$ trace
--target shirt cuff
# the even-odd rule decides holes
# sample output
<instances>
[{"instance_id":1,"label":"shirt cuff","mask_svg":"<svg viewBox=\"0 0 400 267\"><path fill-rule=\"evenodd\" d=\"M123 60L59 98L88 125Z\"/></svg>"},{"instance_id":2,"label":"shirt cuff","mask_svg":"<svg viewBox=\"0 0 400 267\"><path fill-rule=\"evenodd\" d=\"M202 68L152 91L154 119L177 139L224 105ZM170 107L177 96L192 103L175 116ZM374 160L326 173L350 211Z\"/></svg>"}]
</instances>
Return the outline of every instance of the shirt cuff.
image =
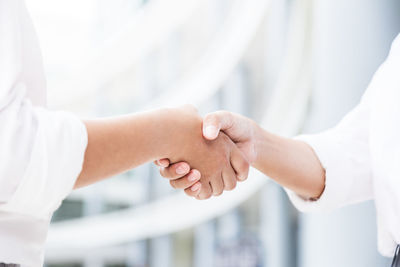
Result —
<instances>
[{"instance_id":1,"label":"shirt cuff","mask_svg":"<svg viewBox=\"0 0 400 267\"><path fill-rule=\"evenodd\" d=\"M1 210L28 215L39 218L49 218L56 209L60 206L62 202L72 190L77 178L81 172L88 140L86 128L82 121L70 113L64 112L52 112L42 108L34 108L33 115L38 125L36 131L31 155L27 169L15 193L10 201L6 204L1 206Z\"/></svg>"},{"instance_id":2,"label":"shirt cuff","mask_svg":"<svg viewBox=\"0 0 400 267\"><path fill-rule=\"evenodd\" d=\"M343 163L340 159L342 154L337 146L332 141L329 135L329 131L324 133L315 135L304 135L296 137L295 139L307 143L312 148L319 159L325 171L325 187L323 193L317 200L305 199L294 192L286 188L285 189L293 205L301 212L320 212L334 209L346 205L346 198L349 188L349 179L340 173L344 169Z\"/></svg>"}]
</instances>

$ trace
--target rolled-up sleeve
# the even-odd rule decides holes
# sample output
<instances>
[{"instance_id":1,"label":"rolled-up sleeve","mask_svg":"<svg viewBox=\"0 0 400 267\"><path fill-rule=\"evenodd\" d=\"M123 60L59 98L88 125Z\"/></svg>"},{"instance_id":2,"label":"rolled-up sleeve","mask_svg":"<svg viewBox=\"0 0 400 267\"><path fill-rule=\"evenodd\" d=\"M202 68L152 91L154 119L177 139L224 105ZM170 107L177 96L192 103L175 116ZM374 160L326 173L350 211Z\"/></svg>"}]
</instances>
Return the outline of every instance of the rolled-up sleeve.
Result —
<instances>
[{"instance_id":1,"label":"rolled-up sleeve","mask_svg":"<svg viewBox=\"0 0 400 267\"><path fill-rule=\"evenodd\" d=\"M337 208L347 205L367 200L373 198L372 170L371 166L370 153L369 136L370 106L371 96L374 90L370 86L359 105L342 119L342 121L335 127L322 133L311 135L303 135L296 138L308 144L315 152L325 170L325 188L323 193L318 200L308 200L301 197L295 193L287 190L289 196L294 205L301 211L306 212L331 210Z\"/></svg>"},{"instance_id":2,"label":"rolled-up sleeve","mask_svg":"<svg viewBox=\"0 0 400 267\"><path fill-rule=\"evenodd\" d=\"M0 210L7 211L41 217L49 215L58 208L61 202L71 191L75 182L81 171L87 144L87 133L84 124L73 115L66 112L60 112L50 111L40 107L34 107L28 99L24 98L24 88L21 84L16 96L13 101L0 111L0 143L1 147L0 178L0 191L1 197Z\"/></svg>"},{"instance_id":3,"label":"rolled-up sleeve","mask_svg":"<svg viewBox=\"0 0 400 267\"><path fill-rule=\"evenodd\" d=\"M26 76L36 74L41 62L36 62L36 57L28 57L22 46L30 41L25 39L22 20L20 12L23 8L23 1L10 1L0 0L0 142L0 211L5 211L39 217L48 217L59 205L72 189L75 182L81 171L87 144L87 134L84 123L73 115L65 112L55 112L32 104L28 92L44 92L44 90L32 90L32 86L37 86L42 83L34 83L27 81ZM32 52L33 44L29 44L28 51Z\"/></svg>"},{"instance_id":4,"label":"rolled-up sleeve","mask_svg":"<svg viewBox=\"0 0 400 267\"><path fill-rule=\"evenodd\" d=\"M399 36L392 45L391 51L388 57L375 74L359 105L343 118L336 127L321 133L313 135L304 135L296 138L306 143L314 150L326 172L325 190L318 200L315 201L304 199L287 189L289 197L297 208L302 211L318 211L329 210L351 204L375 198L374 197L373 180L373 164L371 158L371 147L370 138L371 134L375 129L371 127L371 107L375 105L375 100L381 97L383 87L392 81L398 67L396 59L399 57L399 51L400 40Z\"/></svg>"}]
</instances>

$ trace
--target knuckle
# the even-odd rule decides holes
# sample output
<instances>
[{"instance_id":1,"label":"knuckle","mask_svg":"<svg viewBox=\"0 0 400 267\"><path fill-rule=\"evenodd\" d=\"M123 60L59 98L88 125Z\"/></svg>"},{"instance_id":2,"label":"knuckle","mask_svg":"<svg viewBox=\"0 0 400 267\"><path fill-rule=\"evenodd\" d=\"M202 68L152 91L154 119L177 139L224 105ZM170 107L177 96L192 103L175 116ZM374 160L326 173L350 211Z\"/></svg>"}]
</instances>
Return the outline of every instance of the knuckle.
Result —
<instances>
[{"instance_id":1,"label":"knuckle","mask_svg":"<svg viewBox=\"0 0 400 267\"><path fill-rule=\"evenodd\" d=\"M224 117L230 116L232 114L228 111L224 110L221 110L217 112L218 115Z\"/></svg>"},{"instance_id":2,"label":"knuckle","mask_svg":"<svg viewBox=\"0 0 400 267\"><path fill-rule=\"evenodd\" d=\"M217 110L212 113L211 114L217 117L222 116L227 112L227 111L223 109L218 109L220 110Z\"/></svg>"},{"instance_id":3,"label":"knuckle","mask_svg":"<svg viewBox=\"0 0 400 267\"><path fill-rule=\"evenodd\" d=\"M224 110L220 110L219 112L218 110L218 116L222 117L227 121L231 122L233 117L233 116L232 112Z\"/></svg>"},{"instance_id":4,"label":"knuckle","mask_svg":"<svg viewBox=\"0 0 400 267\"><path fill-rule=\"evenodd\" d=\"M219 124L219 120L220 121L218 112L213 112L215 113L210 113L205 116L204 119L205 124L212 125L218 126L217 125Z\"/></svg>"},{"instance_id":5,"label":"knuckle","mask_svg":"<svg viewBox=\"0 0 400 267\"><path fill-rule=\"evenodd\" d=\"M209 123L213 121L214 119L215 121L215 113L210 113L206 115L205 114L204 121L208 123Z\"/></svg>"}]
</instances>

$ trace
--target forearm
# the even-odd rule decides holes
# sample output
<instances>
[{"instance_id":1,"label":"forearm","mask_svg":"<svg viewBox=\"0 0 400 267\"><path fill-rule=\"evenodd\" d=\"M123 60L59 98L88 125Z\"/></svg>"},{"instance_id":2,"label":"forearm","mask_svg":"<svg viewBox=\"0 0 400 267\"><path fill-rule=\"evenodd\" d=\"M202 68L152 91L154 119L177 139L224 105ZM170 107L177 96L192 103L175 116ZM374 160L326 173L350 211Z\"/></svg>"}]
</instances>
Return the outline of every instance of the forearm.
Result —
<instances>
[{"instance_id":1,"label":"forearm","mask_svg":"<svg viewBox=\"0 0 400 267\"><path fill-rule=\"evenodd\" d=\"M287 188L306 198L318 198L323 192L325 185L325 172L318 158L313 150L310 146L303 142L278 136L270 133L258 127L256 132L256 159L253 166L273 179L278 183Z\"/></svg>"},{"instance_id":2,"label":"forearm","mask_svg":"<svg viewBox=\"0 0 400 267\"><path fill-rule=\"evenodd\" d=\"M79 176L75 185L76 188L88 185L100 180L120 173L136 167L144 163L166 156L169 149L168 142L165 142L165 128L167 124L164 112L160 110L111 118L84 121L88 134L88 142L82 171Z\"/></svg>"}]
</instances>

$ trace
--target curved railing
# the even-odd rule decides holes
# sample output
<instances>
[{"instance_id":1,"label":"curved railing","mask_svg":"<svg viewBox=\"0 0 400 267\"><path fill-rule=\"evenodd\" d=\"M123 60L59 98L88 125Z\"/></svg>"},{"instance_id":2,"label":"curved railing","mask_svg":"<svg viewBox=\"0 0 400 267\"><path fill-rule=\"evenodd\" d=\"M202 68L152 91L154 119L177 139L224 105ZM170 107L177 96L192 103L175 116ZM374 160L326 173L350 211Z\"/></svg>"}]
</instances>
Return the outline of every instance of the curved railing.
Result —
<instances>
[{"instance_id":1,"label":"curved railing","mask_svg":"<svg viewBox=\"0 0 400 267\"><path fill-rule=\"evenodd\" d=\"M239 205L259 190L268 181L264 175L252 170L249 180L239 186L235 191L226 192L223 196L206 201L197 201L186 197L182 194L177 194L131 209L53 224L50 230L48 242L47 257L50 261L62 258L77 259L84 257L88 249L111 246L142 239L151 238L179 231L193 226L216 217ZM236 1L229 19L224 28L224 34L217 38L192 73L187 76L165 95L160 96L149 107L155 107L166 103L179 104L183 102L201 103L215 93L221 86L233 68L237 65L263 18L269 1L263 0ZM310 52L311 46L309 42L311 32L309 18L309 1L305 0L294 1L286 50L286 55L278 82L264 120L262 124L276 132L285 135L294 135L299 131L306 113L311 79Z\"/></svg>"}]
</instances>

